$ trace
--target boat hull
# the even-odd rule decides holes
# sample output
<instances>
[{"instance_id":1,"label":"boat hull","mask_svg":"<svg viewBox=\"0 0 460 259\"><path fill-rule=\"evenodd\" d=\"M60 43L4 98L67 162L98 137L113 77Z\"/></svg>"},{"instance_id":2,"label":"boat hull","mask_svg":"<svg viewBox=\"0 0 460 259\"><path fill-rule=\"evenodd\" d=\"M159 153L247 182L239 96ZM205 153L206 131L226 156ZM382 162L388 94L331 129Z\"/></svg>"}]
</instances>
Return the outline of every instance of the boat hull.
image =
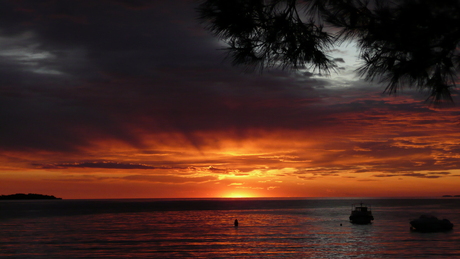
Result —
<instances>
[{"instance_id":1,"label":"boat hull","mask_svg":"<svg viewBox=\"0 0 460 259\"><path fill-rule=\"evenodd\" d=\"M413 220L410 222L411 226L411 230L415 231L424 232L437 232L448 231L453 229L453 225L450 221L446 219L440 220L435 217L431 216L426 216L422 215L419 219Z\"/></svg>"},{"instance_id":2,"label":"boat hull","mask_svg":"<svg viewBox=\"0 0 460 259\"><path fill-rule=\"evenodd\" d=\"M351 215L349 218L351 223L358 224L371 224L374 219L373 216L369 216L367 215L363 216L355 215Z\"/></svg>"}]
</instances>

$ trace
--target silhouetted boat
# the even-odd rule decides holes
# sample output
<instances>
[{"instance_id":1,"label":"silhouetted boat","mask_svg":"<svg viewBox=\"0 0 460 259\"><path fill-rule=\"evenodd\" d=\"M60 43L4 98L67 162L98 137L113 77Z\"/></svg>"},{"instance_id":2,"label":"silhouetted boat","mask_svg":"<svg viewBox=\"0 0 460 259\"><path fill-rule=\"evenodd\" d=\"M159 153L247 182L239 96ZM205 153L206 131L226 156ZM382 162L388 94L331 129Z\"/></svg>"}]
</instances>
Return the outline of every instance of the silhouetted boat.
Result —
<instances>
[{"instance_id":1,"label":"silhouetted boat","mask_svg":"<svg viewBox=\"0 0 460 259\"><path fill-rule=\"evenodd\" d=\"M352 208L350 217L349 218L352 223L359 224L370 224L372 220L374 220L370 206L366 206L362 203L360 203L358 207L357 204L352 204Z\"/></svg>"},{"instance_id":2,"label":"silhouetted boat","mask_svg":"<svg viewBox=\"0 0 460 259\"><path fill-rule=\"evenodd\" d=\"M445 219L441 220L434 216L430 215L421 215L420 218L410 221L411 226L411 230L423 232L436 232L452 230L453 229L453 225L449 220Z\"/></svg>"}]
</instances>

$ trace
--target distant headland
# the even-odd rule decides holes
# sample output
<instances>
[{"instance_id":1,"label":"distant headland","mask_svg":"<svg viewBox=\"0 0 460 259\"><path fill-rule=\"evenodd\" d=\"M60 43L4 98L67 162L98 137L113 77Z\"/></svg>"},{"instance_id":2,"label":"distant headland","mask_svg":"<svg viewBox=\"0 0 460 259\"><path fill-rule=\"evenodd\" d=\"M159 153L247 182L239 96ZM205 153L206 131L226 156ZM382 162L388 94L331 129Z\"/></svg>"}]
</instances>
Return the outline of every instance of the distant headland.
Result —
<instances>
[{"instance_id":1,"label":"distant headland","mask_svg":"<svg viewBox=\"0 0 460 259\"><path fill-rule=\"evenodd\" d=\"M6 195L2 195L0 196L0 200L40 200L44 199L51 200L62 200L62 198L58 198L52 195L48 195L29 193L30 194L18 193L16 194Z\"/></svg>"},{"instance_id":2,"label":"distant headland","mask_svg":"<svg viewBox=\"0 0 460 259\"><path fill-rule=\"evenodd\" d=\"M460 195L444 195L441 197L460 197Z\"/></svg>"}]
</instances>

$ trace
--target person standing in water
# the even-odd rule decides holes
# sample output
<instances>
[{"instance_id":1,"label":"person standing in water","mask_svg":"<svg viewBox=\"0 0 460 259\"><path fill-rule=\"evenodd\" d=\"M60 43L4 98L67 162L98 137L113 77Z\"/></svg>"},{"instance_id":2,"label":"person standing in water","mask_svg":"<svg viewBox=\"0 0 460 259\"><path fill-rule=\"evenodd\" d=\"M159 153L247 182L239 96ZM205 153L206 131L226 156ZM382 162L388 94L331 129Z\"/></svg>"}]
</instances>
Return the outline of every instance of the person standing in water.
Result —
<instances>
[{"instance_id":1,"label":"person standing in water","mask_svg":"<svg viewBox=\"0 0 460 259\"><path fill-rule=\"evenodd\" d=\"M235 227L238 227L238 223L239 224L237 219L235 219L234 224Z\"/></svg>"}]
</instances>

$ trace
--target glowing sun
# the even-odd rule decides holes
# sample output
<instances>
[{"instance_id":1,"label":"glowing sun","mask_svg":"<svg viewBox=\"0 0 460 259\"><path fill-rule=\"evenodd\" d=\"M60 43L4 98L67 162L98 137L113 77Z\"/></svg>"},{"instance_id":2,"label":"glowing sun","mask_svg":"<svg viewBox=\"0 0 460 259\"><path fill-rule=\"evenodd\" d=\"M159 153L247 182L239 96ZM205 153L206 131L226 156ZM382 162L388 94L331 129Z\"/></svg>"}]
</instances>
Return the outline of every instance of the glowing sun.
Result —
<instances>
[{"instance_id":1,"label":"glowing sun","mask_svg":"<svg viewBox=\"0 0 460 259\"><path fill-rule=\"evenodd\" d=\"M230 193L225 195L224 195L221 197L228 198L249 198L254 196L244 193Z\"/></svg>"}]
</instances>

